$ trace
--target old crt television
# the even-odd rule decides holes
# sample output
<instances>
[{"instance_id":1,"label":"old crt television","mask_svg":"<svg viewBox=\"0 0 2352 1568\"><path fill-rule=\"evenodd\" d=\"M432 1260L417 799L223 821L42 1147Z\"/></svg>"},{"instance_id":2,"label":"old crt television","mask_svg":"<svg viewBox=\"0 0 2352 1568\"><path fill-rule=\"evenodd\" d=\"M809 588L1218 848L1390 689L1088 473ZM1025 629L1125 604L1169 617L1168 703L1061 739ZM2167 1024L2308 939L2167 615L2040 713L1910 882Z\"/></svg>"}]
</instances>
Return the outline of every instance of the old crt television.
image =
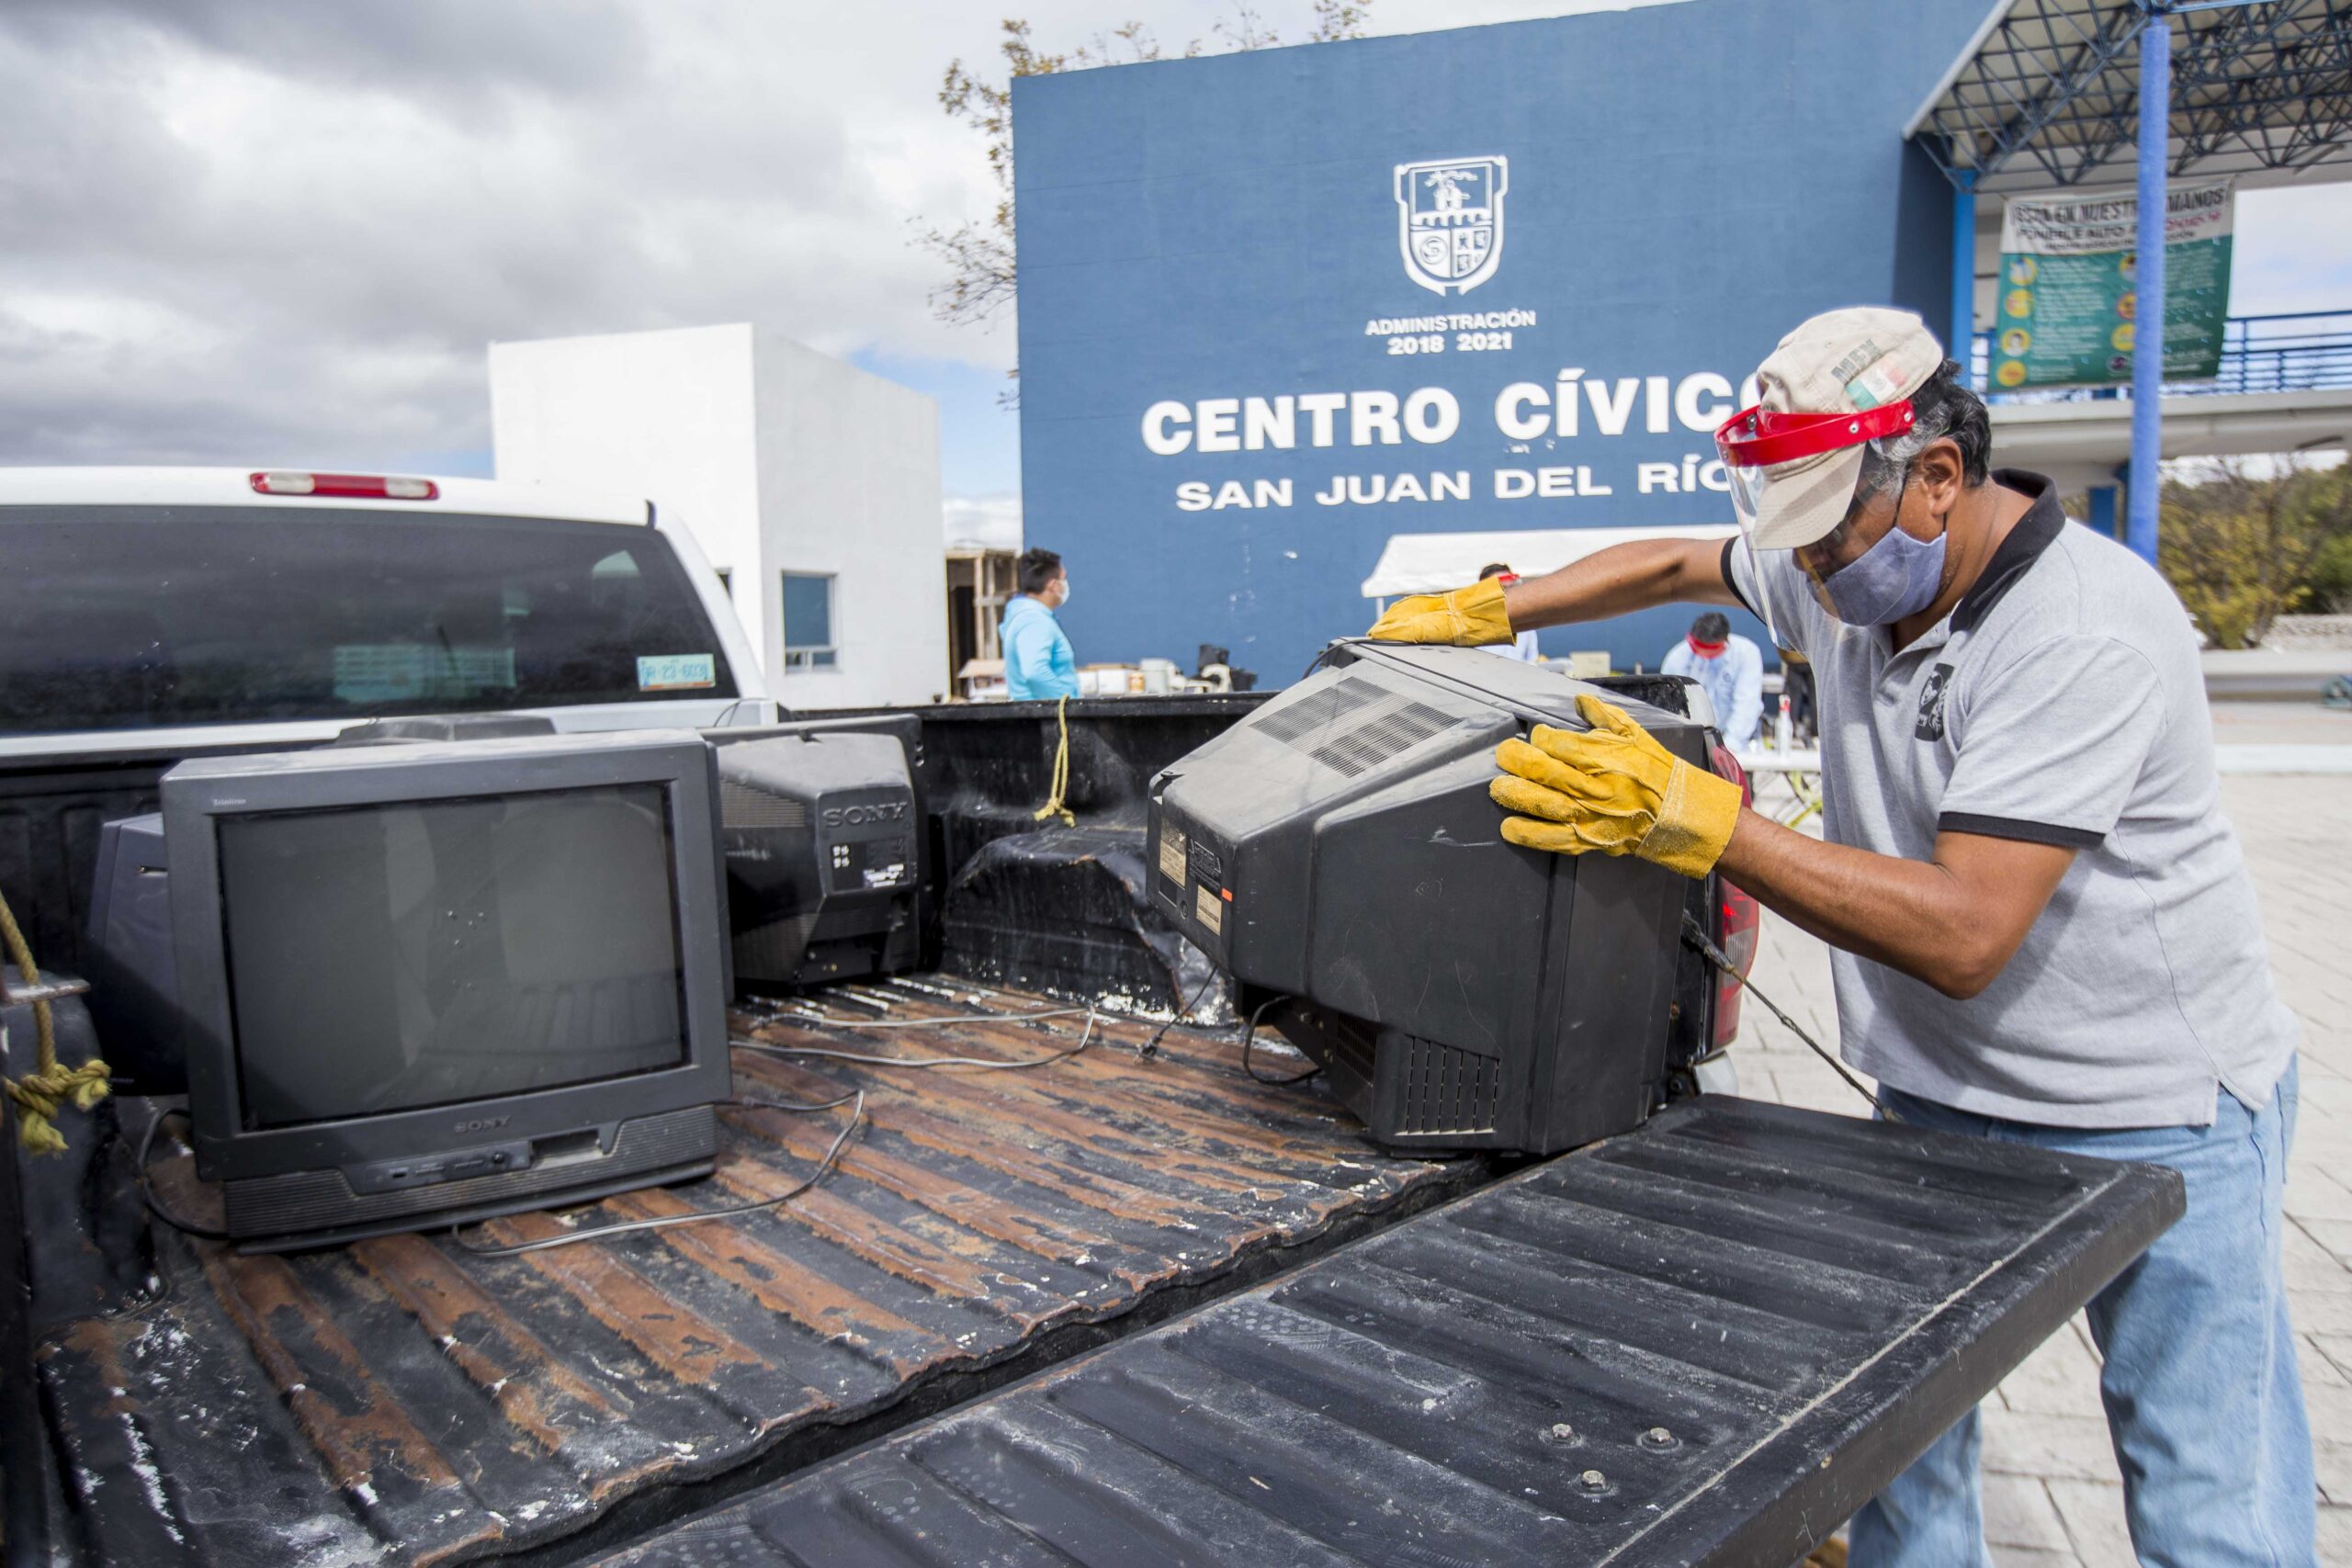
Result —
<instances>
[{"instance_id":1,"label":"old crt television","mask_svg":"<svg viewBox=\"0 0 2352 1568\"><path fill-rule=\"evenodd\" d=\"M143 993L175 999L185 1056L198 1176L221 1183L228 1232L255 1247L302 1245L466 1221L710 1173L717 1141L714 1105L730 1091L725 1012L729 986L714 765L708 746L689 731L650 731L377 746L187 761L165 774L161 790L174 973ZM116 882L141 874L144 834L117 832ZM153 967L159 958L116 954L116 968Z\"/></svg>"},{"instance_id":2,"label":"old crt television","mask_svg":"<svg viewBox=\"0 0 2352 1568\"><path fill-rule=\"evenodd\" d=\"M1342 1102L1388 1147L1555 1152L1632 1128L1645 1119L1664 1074L1685 882L1633 857L1566 856L1508 844L1488 792L1496 744L1538 723L1583 729L1574 698L1596 688L1482 649L1343 642L1328 650L1322 668L1155 779L1148 868L1160 909L1238 982L1243 1010L1285 997L1264 1019L1324 1068ZM1676 754L1705 766L1704 728L1683 716L1608 694Z\"/></svg>"},{"instance_id":3,"label":"old crt television","mask_svg":"<svg viewBox=\"0 0 2352 1568\"><path fill-rule=\"evenodd\" d=\"M748 990L776 990L912 968L919 955L920 850L922 829L906 746L899 735L810 728L764 739L731 740L717 748L735 983Z\"/></svg>"}]
</instances>

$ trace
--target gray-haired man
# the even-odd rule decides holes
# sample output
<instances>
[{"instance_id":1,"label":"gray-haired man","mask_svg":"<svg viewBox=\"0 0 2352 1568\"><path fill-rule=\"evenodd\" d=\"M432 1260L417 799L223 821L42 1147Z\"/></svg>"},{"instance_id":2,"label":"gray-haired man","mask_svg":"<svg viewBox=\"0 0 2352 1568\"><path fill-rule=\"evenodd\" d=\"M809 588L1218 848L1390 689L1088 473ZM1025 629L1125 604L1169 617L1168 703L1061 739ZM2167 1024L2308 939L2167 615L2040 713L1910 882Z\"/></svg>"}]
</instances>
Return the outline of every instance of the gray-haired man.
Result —
<instances>
[{"instance_id":1,"label":"gray-haired man","mask_svg":"<svg viewBox=\"0 0 2352 1568\"><path fill-rule=\"evenodd\" d=\"M1815 317L1789 335L1758 372L1762 400L1718 434L1747 545L1665 541L1624 545L1492 595L1482 585L1394 605L1372 634L1407 640L1468 640L1687 600L1747 605L1815 669L1826 807L1819 842L1743 808L1733 785L1670 757L1617 709L1589 702L1590 732L1538 730L1498 751L1505 837L1535 849L1636 854L1695 876L1717 871L1831 946L1844 1055L1877 1078L1894 1113L1915 1124L2178 1168L2187 1182L2188 1215L2094 1300L2089 1312L2135 1548L2149 1564L2299 1564L2315 1562L2313 1465L2281 1274L2281 1190L2296 1109L2295 1021L2275 995L2242 853L2218 809L2219 790L2195 638L2174 594L2146 562L2064 518L2046 477L1990 468L1985 408L1916 316L1864 308ZM1853 1521L1857 1564L1984 1564L1974 1416L1956 1427Z\"/></svg>"}]
</instances>

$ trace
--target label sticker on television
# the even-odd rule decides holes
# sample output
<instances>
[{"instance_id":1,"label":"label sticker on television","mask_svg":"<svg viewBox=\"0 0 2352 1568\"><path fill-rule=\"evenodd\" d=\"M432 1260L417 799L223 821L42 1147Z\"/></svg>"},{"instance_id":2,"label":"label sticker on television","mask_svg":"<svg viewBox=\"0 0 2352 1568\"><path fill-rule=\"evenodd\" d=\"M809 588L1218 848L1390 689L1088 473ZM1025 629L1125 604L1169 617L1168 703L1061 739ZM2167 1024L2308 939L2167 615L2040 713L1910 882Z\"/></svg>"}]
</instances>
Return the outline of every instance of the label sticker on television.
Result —
<instances>
[{"instance_id":1,"label":"label sticker on television","mask_svg":"<svg viewBox=\"0 0 2352 1568\"><path fill-rule=\"evenodd\" d=\"M1159 865L1163 877L1180 885L1186 880L1187 854L1187 841L1183 833L1173 826L1163 823L1159 855Z\"/></svg>"},{"instance_id":2,"label":"label sticker on television","mask_svg":"<svg viewBox=\"0 0 2352 1568\"><path fill-rule=\"evenodd\" d=\"M640 691L665 691L713 687L716 683L715 656L710 653L639 656L637 660L638 682Z\"/></svg>"},{"instance_id":3,"label":"label sticker on television","mask_svg":"<svg viewBox=\"0 0 2352 1568\"><path fill-rule=\"evenodd\" d=\"M1223 905L1216 891L1205 886L1196 887L1196 919L1213 933L1221 935Z\"/></svg>"}]
</instances>

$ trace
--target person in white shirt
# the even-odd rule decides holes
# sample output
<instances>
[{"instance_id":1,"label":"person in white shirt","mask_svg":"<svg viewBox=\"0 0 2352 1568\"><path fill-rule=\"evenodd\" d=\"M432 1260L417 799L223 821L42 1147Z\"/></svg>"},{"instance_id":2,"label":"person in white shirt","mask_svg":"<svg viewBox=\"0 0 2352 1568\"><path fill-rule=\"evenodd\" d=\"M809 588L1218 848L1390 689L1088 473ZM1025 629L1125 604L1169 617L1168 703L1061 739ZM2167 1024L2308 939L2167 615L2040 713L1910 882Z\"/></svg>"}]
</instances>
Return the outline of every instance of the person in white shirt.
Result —
<instances>
[{"instance_id":1,"label":"person in white shirt","mask_svg":"<svg viewBox=\"0 0 2352 1568\"><path fill-rule=\"evenodd\" d=\"M1531 630L1518 634L1513 641L1487 646L1487 651L1508 658L1529 662L1539 662L1541 658L1536 633ZM1480 580L1498 579L1506 586L1518 581L1518 576L1507 563L1494 562L1484 567L1479 573Z\"/></svg>"},{"instance_id":2,"label":"person in white shirt","mask_svg":"<svg viewBox=\"0 0 2352 1568\"><path fill-rule=\"evenodd\" d=\"M1696 679L1707 692L1714 711L1716 725L1726 746L1735 751L1751 750L1757 745L1762 709L1761 683L1762 663L1759 649L1751 639L1731 633L1726 615L1710 611L1695 619L1687 637L1666 654L1660 665L1662 674Z\"/></svg>"}]
</instances>

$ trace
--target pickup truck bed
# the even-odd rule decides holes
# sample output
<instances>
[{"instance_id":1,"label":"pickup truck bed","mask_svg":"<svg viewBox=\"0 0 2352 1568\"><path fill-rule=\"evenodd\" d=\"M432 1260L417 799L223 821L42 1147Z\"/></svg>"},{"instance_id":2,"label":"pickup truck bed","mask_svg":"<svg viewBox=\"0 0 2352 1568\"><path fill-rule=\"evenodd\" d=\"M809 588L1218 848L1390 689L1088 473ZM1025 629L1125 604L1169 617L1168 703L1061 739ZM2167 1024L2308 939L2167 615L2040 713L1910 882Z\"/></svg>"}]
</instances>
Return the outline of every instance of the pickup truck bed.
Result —
<instances>
[{"instance_id":1,"label":"pickup truck bed","mask_svg":"<svg viewBox=\"0 0 2352 1568\"><path fill-rule=\"evenodd\" d=\"M610 1559L608 1568L912 1568L915 1564L1296 1564L1637 1563L1777 1568L1806 1554L2180 1213L2176 1175L1713 1097L1672 1107L1643 1129L1543 1164L1295 1271L699 1517Z\"/></svg>"},{"instance_id":2,"label":"pickup truck bed","mask_svg":"<svg viewBox=\"0 0 2352 1568\"><path fill-rule=\"evenodd\" d=\"M1038 826L1063 731L1051 705L956 706L825 716L817 725L899 735L916 761L924 806L924 972L737 1014L739 1035L863 1053L1024 1059L1077 1044L1086 1018L1019 1019L1055 999L1115 998L1083 1054L1030 1072L919 1071L738 1052L738 1094L818 1102L863 1086L868 1122L822 1184L771 1213L488 1260L435 1234L251 1259L147 1223L129 1153L153 1112L133 1087L70 1123L62 1158L1 1157L0 1274L0 1518L10 1562L277 1564L577 1562L637 1550L647 1562L1288 1562L1787 1561L1836 1523L2127 1261L2179 1208L2171 1178L1709 1099L1675 1073L1663 1111L1640 1131L1544 1165L1388 1158L1321 1090L1250 1083L1229 1031L1173 1027L1149 1060L1143 1013L1191 1000L1227 1025L1225 995L1146 897L1145 807L1149 779L1255 706L1256 695L1070 704L1067 795L1080 827ZM97 824L153 807L162 753L24 757L0 764L0 879L45 966L77 972ZM775 1196L813 1173L848 1111L728 1111L717 1180L607 1200L585 1224ZM1713 1038L1714 980L1686 953L1670 1058L1687 1066ZM180 1156L159 1164L164 1201L193 1219L208 1201ZM808 1021L974 1015L995 1020L885 1032ZM552 1234L566 1218L537 1213L466 1233L475 1241ZM65 1060L93 1049L86 1013L60 1013ZM1590 1467L1609 1477L1597 1499L1562 1489ZM1656 681L1623 688L1672 706L1681 688ZM1258 1057L1269 1077L1299 1062L1280 1046ZM1655 1424L1679 1447L1628 1447Z\"/></svg>"},{"instance_id":3,"label":"pickup truck bed","mask_svg":"<svg viewBox=\"0 0 2352 1568\"><path fill-rule=\"evenodd\" d=\"M61 1535L106 1562L458 1563L596 1529L606 1540L830 1454L1100 1341L1114 1320L1166 1314L1312 1255L1384 1215L1452 1196L1489 1173L1484 1162L1397 1160L1380 1155L1317 1087L1272 1089L1242 1077L1237 1044L1178 1027L1140 1060L1153 1025L1102 1015L1083 1055L1033 1072L912 1071L736 1053L739 1096L811 1102L865 1088L866 1122L822 1187L770 1213L492 1260L471 1258L443 1235L394 1237L288 1257L252 1257L159 1231L153 1284L118 1311L57 1323L40 1337L37 1362L71 1501ZM636 1218L773 1196L814 1170L849 1111L807 1114L732 1108L714 1182L609 1199L580 1221ZM907 1030L829 1030L790 1021L801 1004L770 1017L737 1015L751 1038L868 1054L1027 1059L1077 1043L1085 1017ZM1023 1012L1069 1003L922 978L835 990L815 999L830 1016L878 1019ZM164 1201L194 1219L206 1201L183 1156L158 1170ZM534 1213L467 1233L477 1244L553 1234L561 1222ZM1256 1057L1269 1077L1300 1065L1281 1047Z\"/></svg>"}]
</instances>

